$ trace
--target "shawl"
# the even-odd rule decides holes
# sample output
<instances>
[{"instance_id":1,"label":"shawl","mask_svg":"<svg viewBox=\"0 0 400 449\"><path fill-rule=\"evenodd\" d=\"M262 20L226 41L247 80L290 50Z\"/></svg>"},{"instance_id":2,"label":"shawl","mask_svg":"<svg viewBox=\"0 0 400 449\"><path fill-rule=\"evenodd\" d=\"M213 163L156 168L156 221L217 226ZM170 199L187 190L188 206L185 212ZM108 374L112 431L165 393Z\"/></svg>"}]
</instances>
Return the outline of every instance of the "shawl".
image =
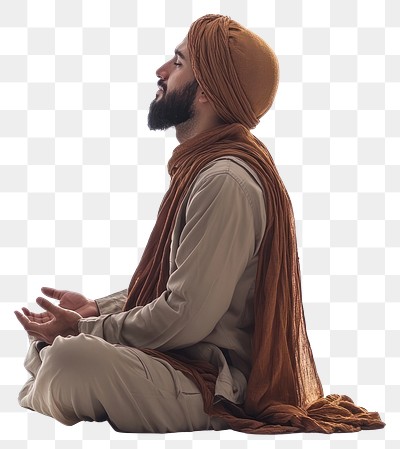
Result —
<instances>
[{"instance_id":1,"label":"shawl","mask_svg":"<svg viewBox=\"0 0 400 449\"><path fill-rule=\"evenodd\" d=\"M130 281L125 310L148 304L165 291L169 273L169 260L172 232L180 206L200 170L212 160L225 156L238 156L255 171L262 185L267 217L267 224L259 251L254 298L254 327L252 335L252 364L244 404L235 404L223 397L214 396L218 369L206 361L189 359L181 354L179 350L163 352L155 349L139 348L145 353L164 360L183 373L197 385L203 397L204 411L223 420L231 429L247 433L270 434L301 432L352 432L364 429L378 429L385 426L377 412L370 412L354 403L348 396L336 394L324 395L307 335L302 299L301 280L294 215L290 198L271 156L265 145L249 131L271 106L278 82L278 65L272 50L256 35L225 16L207 15L192 24L188 36L188 47L194 74L200 85L210 99L216 112L223 119L224 124L198 134L176 147L168 163L168 171L171 177L170 185L160 205L155 224L141 259ZM245 56L257 61L261 74L240 64Z\"/></svg>"}]
</instances>

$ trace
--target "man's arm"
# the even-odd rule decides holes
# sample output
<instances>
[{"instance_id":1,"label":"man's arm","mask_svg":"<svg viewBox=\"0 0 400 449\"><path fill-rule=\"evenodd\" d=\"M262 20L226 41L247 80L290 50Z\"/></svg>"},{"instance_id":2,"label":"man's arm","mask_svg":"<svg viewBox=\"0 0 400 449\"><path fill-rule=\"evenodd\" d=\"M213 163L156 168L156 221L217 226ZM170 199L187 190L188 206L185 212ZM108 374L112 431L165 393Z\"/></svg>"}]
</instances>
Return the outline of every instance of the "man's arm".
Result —
<instances>
[{"instance_id":1,"label":"man's arm","mask_svg":"<svg viewBox=\"0 0 400 449\"><path fill-rule=\"evenodd\" d=\"M199 185L195 185L186 212L186 224L182 231L175 261L177 268L169 277L165 291L146 306L138 306L128 311L79 320L78 327L80 332L96 335L112 343L165 350L193 345L208 336L228 309L237 283L254 252L255 240L253 213L249 200L243 186L228 173L220 173L204 179Z\"/></svg>"},{"instance_id":2,"label":"man's arm","mask_svg":"<svg viewBox=\"0 0 400 449\"><path fill-rule=\"evenodd\" d=\"M104 297L100 298L94 300L97 306L100 315L104 315L112 313L117 313L122 311L124 307L127 297L127 289L122 290Z\"/></svg>"}]
</instances>

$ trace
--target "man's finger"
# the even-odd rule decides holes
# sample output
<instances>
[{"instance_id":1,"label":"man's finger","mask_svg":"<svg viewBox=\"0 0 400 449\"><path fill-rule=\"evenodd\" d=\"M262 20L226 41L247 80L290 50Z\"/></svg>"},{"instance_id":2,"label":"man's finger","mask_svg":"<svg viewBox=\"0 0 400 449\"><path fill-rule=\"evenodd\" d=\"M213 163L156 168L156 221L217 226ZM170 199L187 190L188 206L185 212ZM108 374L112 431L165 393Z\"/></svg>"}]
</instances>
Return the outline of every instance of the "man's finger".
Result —
<instances>
[{"instance_id":1,"label":"man's finger","mask_svg":"<svg viewBox=\"0 0 400 449\"><path fill-rule=\"evenodd\" d=\"M26 330L26 328L25 326L30 322L29 319L22 314L18 311L14 311L14 313L16 316L18 320L22 325Z\"/></svg>"},{"instance_id":2,"label":"man's finger","mask_svg":"<svg viewBox=\"0 0 400 449\"><path fill-rule=\"evenodd\" d=\"M35 313L30 311L26 308L22 306L22 310L25 316L31 321L38 323L45 323L49 321L54 318L52 314L50 314L50 312L39 313Z\"/></svg>"},{"instance_id":3,"label":"man's finger","mask_svg":"<svg viewBox=\"0 0 400 449\"><path fill-rule=\"evenodd\" d=\"M22 310L25 316L29 317L30 316L34 313L32 312L28 309L26 307L22 307Z\"/></svg>"},{"instance_id":4,"label":"man's finger","mask_svg":"<svg viewBox=\"0 0 400 449\"><path fill-rule=\"evenodd\" d=\"M23 314L30 320L28 321L34 321L35 319L35 315L38 315L36 314L35 314L28 309L24 307L22 307Z\"/></svg>"},{"instance_id":5,"label":"man's finger","mask_svg":"<svg viewBox=\"0 0 400 449\"><path fill-rule=\"evenodd\" d=\"M65 294L65 290L59 290L49 287L42 287L41 289L42 293L54 299L61 300L62 296Z\"/></svg>"},{"instance_id":6,"label":"man's finger","mask_svg":"<svg viewBox=\"0 0 400 449\"><path fill-rule=\"evenodd\" d=\"M22 307L22 310L26 316L30 317L31 316L38 318L48 318L46 319L52 318L52 314L49 312L43 312L39 313L33 312L26 308L27 307Z\"/></svg>"},{"instance_id":7,"label":"man's finger","mask_svg":"<svg viewBox=\"0 0 400 449\"><path fill-rule=\"evenodd\" d=\"M44 316L43 315L48 313L49 312L41 313L36 313L31 311L25 307L22 307L22 310L25 316L29 317L28 318L33 316L38 317Z\"/></svg>"},{"instance_id":8,"label":"man's finger","mask_svg":"<svg viewBox=\"0 0 400 449\"><path fill-rule=\"evenodd\" d=\"M30 334L31 332L36 333L39 331L40 327L37 327L41 325L39 325L33 322L32 322L25 316L18 311L14 311L15 315L26 331Z\"/></svg>"},{"instance_id":9,"label":"man's finger","mask_svg":"<svg viewBox=\"0 0 400 449\"><path fill-rule=\"evenodd\" d=\"M54 316L59 316L62 309L59 307L51 303L51 302L44 298L40 297L39 296L36 300L37 304L44 309L49 312Z\"/></svg>"}]
</instances>

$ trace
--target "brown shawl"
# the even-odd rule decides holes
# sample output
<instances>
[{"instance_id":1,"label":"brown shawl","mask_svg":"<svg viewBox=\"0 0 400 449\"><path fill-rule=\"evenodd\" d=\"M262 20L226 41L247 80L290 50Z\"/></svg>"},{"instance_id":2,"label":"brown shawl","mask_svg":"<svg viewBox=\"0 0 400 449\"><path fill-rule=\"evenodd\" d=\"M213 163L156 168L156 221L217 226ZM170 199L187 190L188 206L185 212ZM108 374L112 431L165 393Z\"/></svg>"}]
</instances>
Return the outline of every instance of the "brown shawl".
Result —
<instances>
[{"instance_id":1,"label":"brown shawl","mask_svg":"<svg viewBox=\"0 0 400 449\"><path fill-rule=\"evenodd\" d=\"M307 335L302 302L300 273L294 217L290 198L267 148L249 130L270 107L277 87L277 65L270 48L250 35L251 43L260 46L268 59L266 67L270 81L266 87L267 95L260 101L261 93L253 95L242 88L246 84L241 77L241 68L234 64L232 55L240 43L240 35L250 32L225 16L208 15L193 23L188 35L188 46L195 75L201 87L213 101L217 112L226 124L197 135L177 147L168 163L168 170L171 177L170 186L161 203L155 225L138 266L130 282L125 310L148 304L165 291L169 273L169 257L172 232L181 202L200 170L213 159L228 155L239 157L255 170L262 184L267 216L267 224L259 253L254 302L255 323L252 338L252 368L249 376L245 402L238 406L222 397L214 403L215 384L219 371L206 361L186 359L177 351L162 352L154 349L141 348L144 352L167 361L197 384L203 397L205 413L222 418L232 429L248 433L271 434L297 432L351 432L363 429L377 429L385 426L376 412L370 412L355 405L349 397L334 394L324 397ZM216 59L226 63L223 70L200 71L201 65L209 68L211 60L216 68ZM225 92L232 89L232 85L239 89L236 98ZM233 39L235 46L228 47ZM259 81L253 79L251 85Z\"/></svg>"}]
</instances>

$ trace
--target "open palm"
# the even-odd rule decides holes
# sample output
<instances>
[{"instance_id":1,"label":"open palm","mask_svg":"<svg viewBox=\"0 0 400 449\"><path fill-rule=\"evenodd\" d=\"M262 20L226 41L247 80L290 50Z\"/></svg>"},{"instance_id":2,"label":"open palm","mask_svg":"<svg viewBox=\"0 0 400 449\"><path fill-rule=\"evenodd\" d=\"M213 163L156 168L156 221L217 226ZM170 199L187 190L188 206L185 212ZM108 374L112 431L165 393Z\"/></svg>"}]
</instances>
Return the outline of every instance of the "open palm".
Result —
<instances>
[{"instance_id":1,"label":"open palm","mask_svg":"<svg viewBox=\"0 0 400 449\"><path fill-rule=\"evenodd\" d=\"M43 294L51 298L59 300L59 306L62 308L74 311L76 312L84 318L99 315L98 309L95 301L87 299L85 296L77 292L65 290L59 290L48 287L42 287L41 290ZM29 312L29 317L34 318L36 322L45 323L54 318L50 312L47 311L42 313L37 313Z\"/></svg>"},{"instance_id":2,"label":"open palm","mask_svg":"<svg viewBox=\"0 0 400 449\"><path fill-rule=\"evenodd\" d=\"M79 331L78 324L82 316L74 311L57 306L53 304L45 298L37 298L37 303L46 311L39 314L31 312L26 308L22 308L24 315L15 310L15 315L29 335L37 340L45 342L51 345L57 336L65 337L78 335Z\"/></svg>"}]
</instances>

